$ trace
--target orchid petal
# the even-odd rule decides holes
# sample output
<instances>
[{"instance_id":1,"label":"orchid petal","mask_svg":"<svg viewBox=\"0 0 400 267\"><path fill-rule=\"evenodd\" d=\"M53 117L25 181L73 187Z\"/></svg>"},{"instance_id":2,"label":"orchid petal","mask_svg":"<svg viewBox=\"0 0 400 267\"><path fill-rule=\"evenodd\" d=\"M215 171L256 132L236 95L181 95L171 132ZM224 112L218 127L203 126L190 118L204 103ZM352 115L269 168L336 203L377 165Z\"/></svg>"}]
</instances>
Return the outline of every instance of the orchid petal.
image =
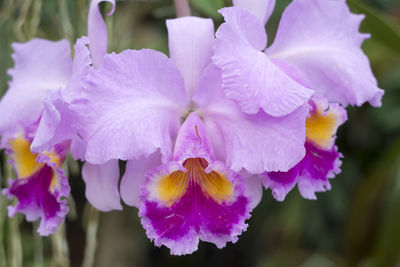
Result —
<instances>
[{"instance_id":1,"label":"orchid petal","mask_svg":"<svg viewBox=\"0 0 400 267\"><path fill-rule=\"evenodd\" d=\"M144 182L147 174L150 170L160 165L161 163L161 155L159 152L155 152L148 157L147 158L143 157L139 159L129 160L127 164L125 173L122 178L120 188L121 197L126 204L135 207L139 207L139 198L141 191L141 186Z\"/></svg>"},{"instance_id":2,"label":"orchid petal","mask_svg":"<svg viewBox=\"0 0 400 267\"><path fill-rule=\"evenodd\" d=\"M56 42L39 39L35 39L23 44L17 43L13 44L14 53L13 58L16 66L8 72L12 78L8 90L0 102L0 134L20 124L27 126L31 124L38 119L43 107L43 101L48 90L55 90L66 85L70 77L72 69L72 59L70 53L70 47L68 41L64 40Z\"/></svg>"},{"instance_id":3,"label":"orchid petal","mask_svg":"<svg viewBox=\"0 0 400 267\"><path fill-rule=\"evenodd\" d=\"M180 124L180 120L184 113L189 100L184 91L182 77L171 60L161 53L151 50L144 50L138 51L128 50L118 54L112 54L105 56L102 65L88 76L88 85L85 91L88 102L83 105L93 117L87 122L88 141L86 158L89 162L98 164L103 163L111 159L118 159L127 160L149 155L159 148L164 158L172 157L172 139L176 134Z\"/></svg>"},{"instance_id":4,"label":"orchid petal","mask_svg":"<svg viewBox=\"0 0 400 267\"><path fill-rule=\"evenodd\" d=\"M78 101L83 90L84 82L87 75L91 69L91 60L89 51L87 47L88 41L86 37L79 38L74 46L75 52L72 75L66 87L56 91L52 91L48 92L45 100L43 113L36 133L32 144L31 149L36 152L45 151L50 151L54 145L66 140L71 140L71 151L75 159L83 159L85 154L86 146L82 136L85 136L82 132L83 128L84 114L74 109L74 102Z\"/></svg>"},{"instance_id":5,"label":"orchid petal","mask_svg":"<svg viewBox=\"0 0 400 267\"><path fill-rule=\"evenodd\" d=\"M212 49L214 41L214 27L213 20L194 17L185 17L181 18L167 20L167 24L169 40L170 57L175 63L182 75L184 80L186 93L191 97L195 93L200 76L203 70L211 61Z\"/></svg>"},{"instance_id":6,"label":"orchid petal","mask_svg":"<svg viewBox=\"0 0 400 267\"><path fill-rule=\"evenodd\" d=\"M234 7L235 6L241 7L246 9L255 15L264 24L266 24L269 18L273 12L275 5L275 0L233 0Z\"/></svg>"},{"instance_id":7,"label":"orchid petal","mask_svg":"<svg viewBox=\"0 0 400 267\"><path fill-rule=\"evenodd\" d=\"M256 114L261 108L268 114L275 117L287 115L306 103L312 95L313 92L295 81L273 64L270 60L261 50L265 48L266 38L264 27L260 21L253 15L244 9L238 7L224 8L220 11L224 16L226 22L219 27L214 48L215 54L212 61L222 70L223 86L226 95L233 100L237 101L243 111L250 114Z\"/></svg>"},{"instance_id":8,"label":"orchid petal","mask_svg":"<svg viewBox=\"0 0 400 267\"><path fill-rule=\"evenodd\" d=\"M86 162L82 169L82 176L86 184L86 191L85 195L89 202L97 209L101 211L122 210L122 207L120 201L120 196L118 191L119 171L119 166L117 160L112 160L101 165L96 165Z\"/></svg>"},{"instance_id":9,"label":"orchid petal","mask_svg":"<svg viewBox=\"0 0 400 267\"><path fill-rule=\"evenodd\" d=\"M278 170L285 171L291 168L302 159L305 153L304 149L305 133L304 125L306 116L308 112L308 106L303 106L289 115L278 118L272 117L262 112L252 115L247 115L240 111L236 105L230 101L226 101L217 107L209 109L209 114L205 116L205 120L213 120L219 127L224 137L226 146L227 164L231 166L232 170L237 171L244 169L251 173L260 173L270 170Z\"/></svg>"},{"instance_id":10,"label":"orchid petal","mask_svg":"<svg viewBox=\"0 0 400 267\"><path fill-rule=\"evenodd\" d=\"M219 69L211 64L205 71L200 84L199 90L193 100L199 107L198 114L202 117L208 133L212 133L211 138L218 137L218 150L221 150L224 146L226 166L230 166L233 171L238 172L244 168L249 172L254 174L263 172L269 170L276 170L287 171L300 161L303 157L305 153L304 145L305 139L305 121L309 111L308 105L304 105L299 108L290 114L282 117L273 117L261 111L253 115L246 114L242 112L235 102L225 97L221 93L217 93L216 90L222 90L221 86L222 82L219 74ZM210 94L216 96L220 95L220 98L215 97L206 102L205 97Z\"/></svg>"},{"instance_id":11,"label":"orchid petal","mask_svg":"<svg viewBox=\"0 0 400 267\"><path fill-rule=\"evenodd\" d=\"M311 1L299 0L294 0L287 8L283 14L274 44L265 51L271 58L283 60L299 69L306 75L308 84L320 95L324 96L331 102L339 102L344 105L350 104L359 106L368 101L374 106L380 106L383 91L377 87L377 82L371 70L368 59L361 49L361 44L369 35L359 33L359 26L364 16L352 14L346 4L345 0L332 1L320 0Z\"/></svg>"},{"instance_id":12,"label":"orchid petal","mask_svg":"<svg viewBox=\"0 0 400 267\"><path fill-rule=\"evenodd\" d=\"M241 172L246 174L242 174L243 177L245 182L246 194L251 200L250 205L251 209L254 209L261 201L263 193L263 188L262 181L260 177L260 175L251 175L245 172Z\"/></svg>"},{"instance_id":13,"label":"orchid petal","mask_svg":"<svg viewBox=\"0 0 400 267\"><path fill-rule=\"evenodd\" d=\"M115 0L92 0L90 5L88 17L88 36L90 40L90 44L89 45L93 61L93 65L96 67L100 66L101 63L104 56L107 52L107 43L108 39L107 34L107 28L98 6L102 2L108 2L112 4L112 9L107 14L107 16L111 16L114 12L115 8Z\"/></svg>"}]
</instances>

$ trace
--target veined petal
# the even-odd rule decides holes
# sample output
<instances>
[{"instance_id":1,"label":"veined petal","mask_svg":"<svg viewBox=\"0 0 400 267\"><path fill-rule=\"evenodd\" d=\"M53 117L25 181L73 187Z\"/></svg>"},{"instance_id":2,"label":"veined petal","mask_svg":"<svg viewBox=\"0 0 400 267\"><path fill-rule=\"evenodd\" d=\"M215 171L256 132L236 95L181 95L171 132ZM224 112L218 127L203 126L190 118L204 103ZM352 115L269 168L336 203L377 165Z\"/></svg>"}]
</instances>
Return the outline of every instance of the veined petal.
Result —
<instances>
[{"instance_id":1,"label":"veined petal","mask_svg":"<svg viewBox=\"0 0 400 267\"><path fill-rule=\"evenodd\" d=\"M88 41L86 37L79 38L74 46L75 52L72 75L67 86L56 91L49 91L44 102L44 108L37 131L33 140L31 149L36 152L50 150L56 144L67 140L71 140L71 145L70 149L75 159L83 159L86 151L86 145L84 139L85 135L84 130L85 113L75 109L77 103L81 102L82 93L86 77L91 69L91 60L89 51L87 47Z\"/></svg>"},{"instance_id":2,"label":"veined petal","mask_svg":"<svg viewBox=\"0 0 400 267\"><path fill-rule=\"evenodd\" d=\"M171 60L161 53L151 50L136 51L132 50L127 50L119 54L106 55L101 66L95 71L88 75L88 87L85 92L88 103L83 103L83 109L87 109L87 114L92 114L86 125L88 139L86 159L93 164L100 164L112 159L118 159L127 160L149 155L159 148L163 156L167 158L172 156L172 137L175 137L179 127L181 118L184 114L184 109L188 103L188 98L184 91L182 77Z\"/></svg>"},{"instance_id":3,"label":"veined petal","mask_svg":"<svg viewBox=\"0 0 400 267\"><path fill-rule=\"evenodd\" d=\"M72 69L72 59L70 55L70 47L68 41L64 40L56 42L40 39L34 39L26 43L13 43L14 52L13 57L15 64L14 68L8 72L12 79L8 90L0 102L0 134L3 135L5 131L15 128L16 125L28 126L38 119L43 108L43 101L48 90L55 90L66 85L70 77Z\"/></svg>"},{"instance_id":4,"label":"veined petal","mask_svg":"<svg viewBox=\"0 0 400 267\"><path fill-rule=\"evenodd\" d=\"M96 165L86 162L82 169L82 176L86 184L86 197L91 204L97 209L105 212L113 210L123 210L120 201L120 195L118 191L119 169L118 160L111 160L101 165Z\"/></svg>"},{"instance_id":5,"label":"veined petal","mask_svg":"<svg viewBox=\"0 0 400 267\"><path fill-rule=\"evenodd\" d=\"M140 189L145 180L146 175L153 169L161 164L161 154L157 151L149 156L140 158L139 159L129 160L127 164L125 173L122 178L120 188L121 197L126 204L135 207L139 208L139 198L141 191Z\"/></svg>"},{"instance_id":6,"label":"veined petal","mask_svg":"<svg viewBox=\"0 0 400 267\"><path fill-rule=\"evenodd\" d=\"M256 16L247 10L243 8L239 7L227 7L229 8L224 8L218 11L223 15L225 22L218 29L216 33L216 40L222 40L216 43L226 42L225 44L230 41L237 44L238 48L246 48L250 47L258 51L265 50L267 43L267 37L264 25L258 20ZM219 49L218 45L214 50ZM235 45L231 48L234 49Z\"/></svg>"},{"instance_id":7,"label":"veined petal","mask_svg":"<svg viewBox=\"0 0 400 267\"><path fill-rule=\"evenodd\" d=\"M194 95L197 88L199 79L201 74L204 69L211 61L212 49L214 42L214 27L213 20L194 17L183 17L181 18L167 20L170 56L175 63L182 75L184 80L186 93L190 98Z\"/></svg>"},{"instance_id":8,"label":"veined petal","mask_svg":"<svg viewBox=\"0 0 400 267\"><path fill-rule=\"evenodd\" d=\"M101 63L103 58L107 51L107 43L108 39L107 32L107 28L99 9L99 4L102 2L108 2L112 4L112 9L107 14L107 16L111 16L114 12L115 8L115 0L92 0L90 5L88 17L88 36L90 40L90 45L89 43L90 50L93 60L93 65L97 68Z\"/></svg>"},{"instance_id":9,"label":"veined petal","mask_svg":"<svg viewBox=\"0 0 400 267\"><path fill-rule=\"evenodd\" d=\"M235 102L218 93L217 90L221 91L221 76L218 74L219 70L214 66L210 65L204 73L199 90L193 100L200 107L197 112L204 122L206 127L207 132L212 133L211 144L217 143L218 150L224 149L225 153L218 152L219 155L225 155L224 162L234 171L238 172L244 169L253 174L262 173L266 171L287 171L300 161L304 157L305 153L304 145L305 139L305 121L309 111L308 105L304 105L288 115L281 117L273 117L261 111L254 115L250 115L242 112ZM205 100L209 94L216 96L206 102Z\"/></svg>"},{"instance_id":10,"label":"veined petal","mask_svg":"<svg viewBox=\"0 0 400 267\"><path fill-rule=\"evenodd\" d=\"M213 107L209 107L204 117L206 124L210 121L218 125L223 135L226 149L227 165L231 166L232 170L237 171L244 169L251 173L261 173L268 170L280 170L285 171L291 168L302 159L305 153L303 145L305 140L305 130L304 128L305 118L308 112L308 106L301 107L292 114L277 118L269 116L261 111L253 115L243 114L233 101L224 101Z\"/></svg>"},{"instance_id":11,"label":"veined petal","mask_svg":"<svg viewBox=\"0 0 400 267\"><path fill-rule=\"evenodd\" d=\"M142 223L150 239L154 240L156 246L164 245L170 248L172 254L180 255L191 253L197 249L199 240L212 242L219 248L223 248L228 241L236 242L238 235L247 228L245 220L250 217L250 199L246 196L244 180L239 174L233 173L220 162L210 161L214 157L209 149L206 133L201 121L195 114L190 114L179 131L175 149L179 151L173 155L183 163L175 161L169 162L150 171L142 187L142 193L140 199L139 214L142 219ZM187 149L182 148L187 145ZM183 152L188 152L187 156Z\"/></svg>"},{"instance_id":12,"label":"veined petal","mask_svg":"<svg viewBox=\"0 0 400 267\"><path fill-rule=\"evenodd\" d=\"M225 94L230 98L236 101L244 112L251 114L256 114L261 108L268 114L275 117L284 116L289 114L306 103L312 95L313 92L295 81L283 72L276 66L269 59L261 50L265 48L266 42L266 36L263 24L252 14L246 10L238 7L224 8L220 11L224 16L226 22L221 25L216 34L217 37L215 43L213 61L222 71L223 87Z\"/></svg>"},{"instance_id":13,"label":"veined petal","mask_svg":"<svg viewBox=\"0 0 400 267\"><path fill-rule=\"evenodd\" d=\"M361 44L369 35L359 33L359 26L364 16L351 14L344 0L331 1L321 0L310 1L304 0L294 0L283 13L274 44L265 51L270 57L283 60L295 66L306 75L308 84L320 95L324 96L331 102L339 102L344 105L350 104L359 106L368 101L375 106L380 106L383 91L377 87L377 82L371 70L368 59L361 49Z\"/></svg>"},{"instance_id":14,"label":"veined petal","mask_svg":"<svg viewBox=\"0 0 400 267\"><path fill-rule=\"evenodd\" d=\"M58 227L64 220L69 209L64 198L68 196L70 192L70 188L67 180L61 167L68 149L68 143L57 144L53 151L42 154L33 154L30 150L30 141L24 135L16 136L12 139L7 140L6 152L11 155L11 162L17 173L18 179L9 181L9 188L3 190L3 194L10 198L16 197L18 201L17 206L9 206L9 216L12 217L18 212L24 213L28 221L33 221L42 218L38 230L41 235L48 235L54 233Z\"/></svg>"},{"instance_id":15,"label":"veined petal","mask_svg":"<svg viewBox=\"0 0 400 267\"><path fill-rule=\"evenodd\" d=\"M269 18L273 12L275 5L275 0L233 0L234 7L235 6L236 6L244 8L252 13L264 24L266 24Z\"/></svg>"}]
</instances>

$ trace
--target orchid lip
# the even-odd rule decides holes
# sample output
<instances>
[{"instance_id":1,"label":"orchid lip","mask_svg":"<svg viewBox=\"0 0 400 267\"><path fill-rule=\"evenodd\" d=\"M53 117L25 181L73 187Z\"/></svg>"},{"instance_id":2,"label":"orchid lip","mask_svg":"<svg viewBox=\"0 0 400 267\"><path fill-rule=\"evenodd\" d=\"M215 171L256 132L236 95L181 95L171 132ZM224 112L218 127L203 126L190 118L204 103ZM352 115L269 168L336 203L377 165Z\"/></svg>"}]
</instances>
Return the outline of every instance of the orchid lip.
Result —
<instances>
[{"instance_id":1,"label":"orchid lip","mask_svg":"<svg viewBox=\"0 0 400 267\"><path fill-rule=\"evenodd\" d=\"M66 150L70 142L58 143L51 152L35 153L30 150L31 140L23 134L16 136L8 141L7 150L11 157L11 162L16 172L17 176L17 180L9 180L9 188L3 189L3 194L11 199L15 197L18 200L16 206L9 206L9 216L11 217L18 212L24 213L28 221L32 221L41 218L40 225L38 231L41 235L47 235L55 232L61 222L65 219L68 209L66 202L63 198L69 195L70 190L67 179L60 168L65 158Z\"/></svg>"},{"instance_id":2,"label":"orchid lip","mask_svg":"<svg viewBox=\"0 0 400 267\"><path fill-rule=\"evenodd\" d=\"M246 228L245 220L250 217L249 199L244 192L243 178L238 174L225 169L224 165L220 162L212 162L200 157L188 157L181 163L174 161L160 166L149 172L142 187L141 202L139 206L139 214L142 219L142 223L150 239L153 239L157 246L165 245L171 249L171 253L180 255L190 253L196 250L199 240L213 242L220 248L224 246L227 241L235 242L237 238ZM207 174L206 169L213 168Z\"/></svg>"}]
</instances>

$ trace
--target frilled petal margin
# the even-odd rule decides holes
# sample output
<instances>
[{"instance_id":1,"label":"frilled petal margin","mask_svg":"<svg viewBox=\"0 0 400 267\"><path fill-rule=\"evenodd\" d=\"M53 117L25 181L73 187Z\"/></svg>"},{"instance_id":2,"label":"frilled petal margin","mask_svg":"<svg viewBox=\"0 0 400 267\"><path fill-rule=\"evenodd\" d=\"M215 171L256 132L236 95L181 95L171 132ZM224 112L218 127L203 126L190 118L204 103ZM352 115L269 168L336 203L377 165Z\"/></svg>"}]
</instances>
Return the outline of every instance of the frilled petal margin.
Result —
<instances>
[{"instance_id":1,"label":"frilled petal margin","mask_svg":"<svg viewBox=\"0 0 400 267\"><path fill-rule=\"evenodd\" d=\"M102 65L95 71L88 74L88 86L84 93L88 103L83 104L83 109L87 109L87 114L95 114L86 124L88 139L86 159L91 163L100 164L112 159L118 159L127 160L149 155L159 149L165 158L171 157L172 151L172 142L171 137L177 133L181 118L184 114L184 109L189 101L185 93L183 79L171 60L161 53L151 50L127 50L119 54L106 55Z\"/></svg>"},{"instance_id":2,"label":"frilled petal margin","mask_svg":"<svg viewBox=\"0 0 400 267\"><path fill-rule=\"evenodd\" d=\"M288 192L290 192L297 182L300 193L305 199L316 199L315 192L323 192L331 189L331 187L328 179L333 177L340 172L341 159L342 155L337 151L337 147L327 150L322 149L309 142L305 142L306 154L303 160L293 168L287 172L271 172L263 175L263 183L266 188L271 188L274 198L279 201L283 201Z\"/></svg>"},{"instance_id":3,"label":"frilled petal margin","mask_svg":"<svg viewBox=\"0 0 400 267\"><path fill-rule=\"evenodd\" d=\"M294 0L284 11L277 33L276 39L271 47L266 50L266 54L271 58L286 61L301 70L307 76L307 84L319 94L325 97L331 102L339 102L344 105L350 104L359 106L368 101L375 106L380 106L383 91L377 87L377 82L371 70L368 59L361 49L361 44L370 35L359 33L359 26L364 16L352 14L346 4L345 0L330 1L322 0L309 1L305 0Z\"/></svg>"},{"instance_id":4,"label":"frilled petal margin","mask_svg":"<svg viewBox=\"0 0 400 267\"><path fill-rule=\"evenodd\" d=\"M68 82L67 86L56 91L48 91L44 103L44 108L36 134L31 147L32 151L39 152L49 150L56 144L67 140L71 141L70 149L75 159L83 159L86 151L85 136L84 129L86 114L78 109L85 103L81 95L84 89L86 77L92 68L90 63L92 63L89 51L87 45L89 41L86 37L79 38L74 46L75 52L72 75Z\"/></svg>"},{"instance_id":5,"label":"frilled petal margin","mask_svg":"<svg viewBox=\"0 0 400 267\"><path fill-rule=\"evenodd\" d=\"M187 119L178 134L176 149L177 154L174 153L174 160L158 167L149 172L143 185L140 199L139 214L142 219L142 223L150 239L154 240L156 246L164 245L170 248L172 254L180 255L190 253L196 250L200 240L211 242L221 249L229 241L236 242L238 235L247 228L245 220L250 217L250 198L246 196L245 187L243 179L239 174L230 172L221 162L211 161L214 157L208 138L204 135L206 131L199 117L193 113Z\"/></svg>"},{"instance_id":6,"label":"frilled petal margin","mask_svg":"<svg viewBox=\"0 0 400 267\"><path fill-rule=\"evenodd\" d=\"M14 68L9 70L8 73L12 79L9 84L9 88L0 102L0 135L3 135L5 131L15 131L15 125L23 125L25 128L35 122L39 117L43 108L43 101L48 90L55 90L66 85L70 77L72 69L72 59L70 53L70 46L67 40L55 42L41 39L34 39L26 43L13 43L14 54L12 55L15 64Z\"/></svg>"},{"instance_id":7,"label":"frilled petal margin","mask_svg":"<svg viewBox=\"0 0 400 267\"><path fill-rule=\"evenodd\" d=\"M213 61L222 71L223 88L226 96L236 101L244 112L251 114L257 114L261 108L269 115L277 117L288 115L308 102L309 98L313 95L313 91L308 89L293 80L276 66L271 61L262 51L266 45L266 36L264 25L255 16L245 9L238 7L233 7L220 10L226 20L219 28L216 34Z\"/></svg>"}]
</instances>

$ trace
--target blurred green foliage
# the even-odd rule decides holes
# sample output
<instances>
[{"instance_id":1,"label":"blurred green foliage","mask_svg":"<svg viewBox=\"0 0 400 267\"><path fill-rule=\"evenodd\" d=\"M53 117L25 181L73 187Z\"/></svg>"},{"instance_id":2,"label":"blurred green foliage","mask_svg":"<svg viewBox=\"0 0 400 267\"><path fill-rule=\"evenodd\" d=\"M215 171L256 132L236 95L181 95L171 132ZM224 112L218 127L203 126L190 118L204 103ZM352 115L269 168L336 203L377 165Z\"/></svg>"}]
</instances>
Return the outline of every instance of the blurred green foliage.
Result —
<instances>
[{"instance_id":1,"label":"blurred green foliage","mask_svg":"<svg viewBox=\"0 0 400 267\"><path fill-rule=\"evenodd\" d=\"M303 200L295 188L283 203L273 200L270 191L265 191L261 204L254 210L248 229L234 245L230 244L223 250L217 250L213 244L200 243L199 251L190 256L174 257L169 255L168 249L154 247L146 237L138 219L136 208L125 207L124 212L96 213L86 202L84 195L84 184L80 176L80 165L70 159L66 167L70 174L72 197L69 201L71 209L65 228L52 237L42 238L35 234L36 227L24 222L22 216L11 219L6 218L6 205L10 204L2 196L0 204L0 266L82 266L90 266L93 259L95 266L294 266L312 267L328 266L400 266L400 261L400 20L400 2L396 0L348 0L353 12L367 14L360 31L373 34L364 44L363 49L368 56L381 88L385 89L382 108L376 109L368 105L349 108L349 121L339 130L338 145L344 156L342 173L332 180L332 191L318 194L318 201ZM5 71L13 65L11 43L27 41L35 36L55 40L65 37L72 42L78 37L86 34L86 18L89 0L0 0L0 96L5 92L9 78ZM105 19L110 30L109 50L119 52L127 48L140 49L145 47L159 50L168 53L165 19L175 17L172 0L126 0L118 1L115 15ZM215 0L191 0L193 15L213 17L216 27L223 21L217 10L224 5L230 5L229 1ZM275 12L267 26L269 41L273 41L281 13L290 2L289 0L278 0ZM2 178L11 175L4 156L0 153L0 173ZM97 240L95 233L98 226ZM6 186L3 178L1 184Z\"/></svg>"}]
</instances>

